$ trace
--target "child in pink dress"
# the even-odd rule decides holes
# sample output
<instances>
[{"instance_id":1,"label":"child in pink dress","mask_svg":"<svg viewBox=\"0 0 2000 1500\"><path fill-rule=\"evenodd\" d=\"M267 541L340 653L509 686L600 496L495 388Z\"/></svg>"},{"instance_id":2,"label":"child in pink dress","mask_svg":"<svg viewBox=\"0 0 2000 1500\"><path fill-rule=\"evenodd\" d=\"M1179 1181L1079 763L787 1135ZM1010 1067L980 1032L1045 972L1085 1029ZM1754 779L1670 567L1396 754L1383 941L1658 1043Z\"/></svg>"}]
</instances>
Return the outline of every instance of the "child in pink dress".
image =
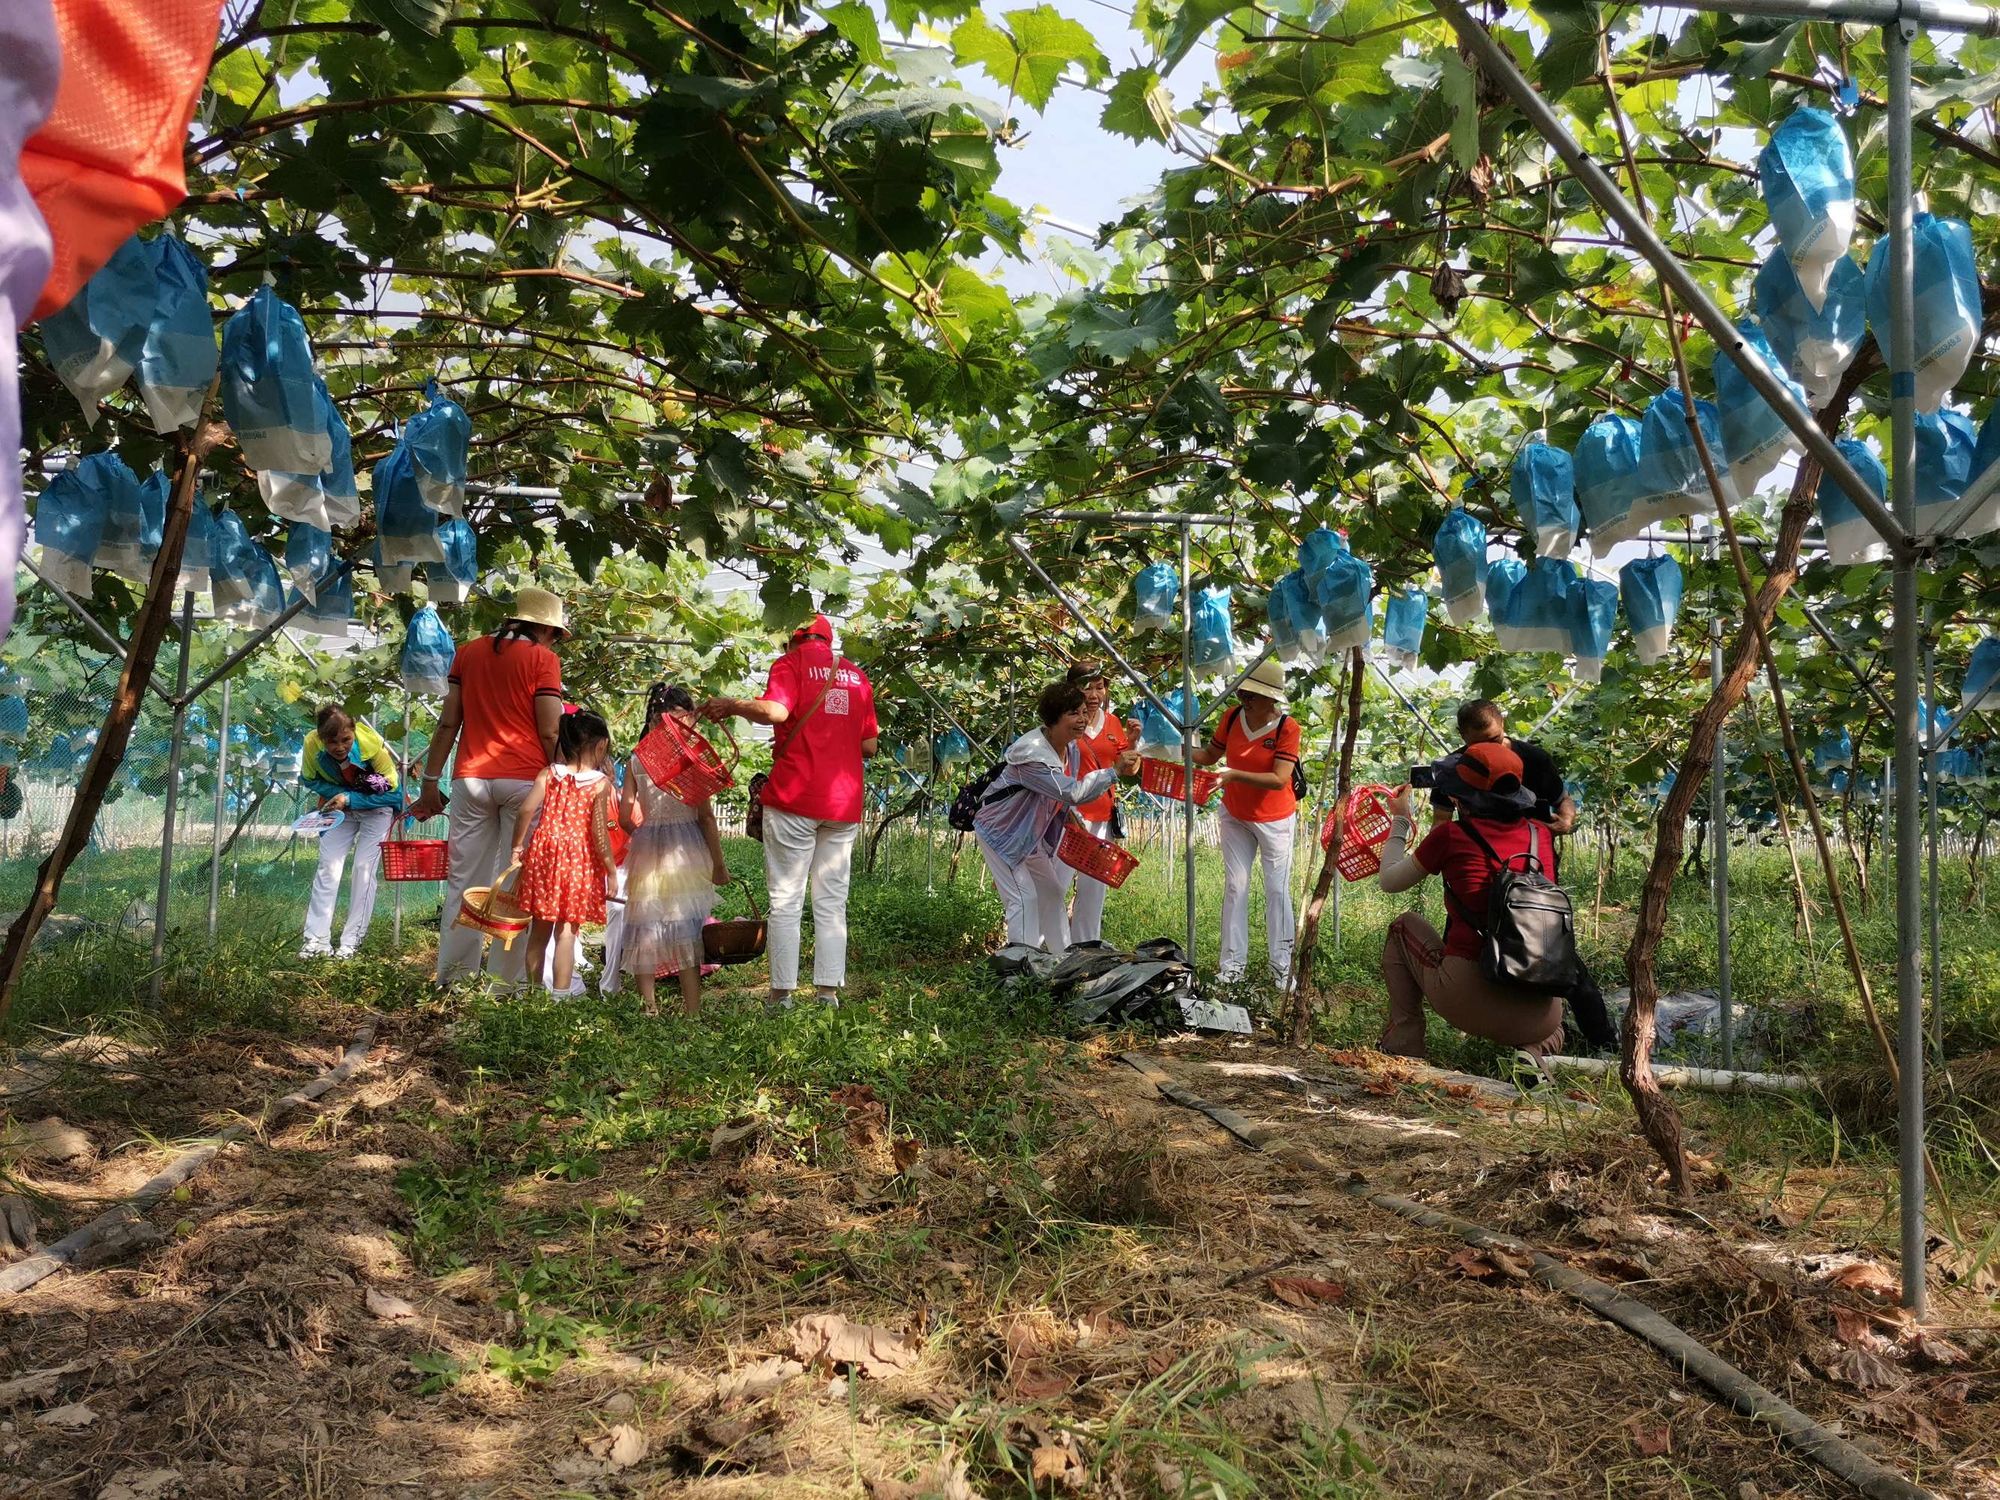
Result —
<instances>
[{"instance_id":1,"label":"child in pink dress","mask_svg":"<svg viewBox=\"0 0 2000 1500\"><path fill-rule=\"evenodd\" d=\"M522 867L514 896L531 917L527 958L528 973L540 976L552 937L557 943L550 980L552 994L569 992L579 927L605 923L607 887L614 877L614 859L607 831L607 812L615 809L615 785L604 768L610 753L610 735L604 719L593 713L579 711L565 715L559 729L557 762L541 771L519 810L513 860Z\"/></svg>"}]
</instances>

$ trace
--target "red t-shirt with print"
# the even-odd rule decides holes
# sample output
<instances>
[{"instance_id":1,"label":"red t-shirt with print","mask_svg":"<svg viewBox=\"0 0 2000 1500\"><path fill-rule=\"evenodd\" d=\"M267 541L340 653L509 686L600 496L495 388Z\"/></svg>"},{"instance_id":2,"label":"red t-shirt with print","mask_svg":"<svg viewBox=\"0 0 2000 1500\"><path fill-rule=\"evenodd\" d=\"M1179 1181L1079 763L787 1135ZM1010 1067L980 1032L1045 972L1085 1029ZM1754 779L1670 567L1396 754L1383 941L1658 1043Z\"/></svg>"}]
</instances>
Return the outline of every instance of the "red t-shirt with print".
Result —
<instances>
[{"instance_id":1,"label":"red t-shirt with print","mask_svg":"<svg viewBox=\"0 0 2000 1500\"><path fill-rule=\"evenodd\" d=\"M1298 805L1289 776L1300 755L1301 731L1298 721L1288 714L1276 713L1261 725L1256 737L1248 735L1244 709L1240 706L1229 709L1210 743L1224 750L1226 766L1258 773L1279 773L1284 779L1281 787L1269 788L1230 781L1222 789L1223 808L1239 821L1249 823L1277 822L1294 815Z\"/></svg>"},{"instance_id":2,"label":"red t-shirt with print","mask_svg":"<svg viewBox=\"0 0 2000 1500\"><path fill-rule=\"evenodd\" d=\"M1130 740L1124 725L1107 706L1099 732L1095 736L1085 732L1076 742L1080 752L1080 775L1087 775L1093 771L1112 766L1129 747ZM1110 820L1114 807L1114 792L1108 789L1090 802L1078 806L1077 812L1080 817L1093 823Z\"/></svg>"},{"instance_id":3,"label":"red t-shirt with print","mask_svg":"<svg viewBox=\"0 0 2000 1500\"><path fill-rule=\"evenodd\" d=\"M1412 855L1425 871L1442 876L1449 889L1445 904L1448 919L1444 945L1445 954L1477 960L1483 941L1471 922L1486 923L1489 886L1498 867L1457 821L1434 826ZM1510 823L1481 819L1472 820L1495 854L1505 859L1530 852L1530 828L1545 873L1555 879L1554 836L1546 825L1526 818Z\"/></svg>"},{"instance_id":4,"label":"red t-shirt with print","mask_svg":"<svg viewBox=\"0 0 2000 1500\"><path fill-rule=\"evenodd\" d=\"M808 638L774 662L761 698L787 707L789 718L773 729L773 767L763 793L764 805L798 816L841 823L858 823L862 820L864 795L863 742L880 734L871 684L863 670L842 658L836 662L827 643Z\"/></svg>"}]
</instances>

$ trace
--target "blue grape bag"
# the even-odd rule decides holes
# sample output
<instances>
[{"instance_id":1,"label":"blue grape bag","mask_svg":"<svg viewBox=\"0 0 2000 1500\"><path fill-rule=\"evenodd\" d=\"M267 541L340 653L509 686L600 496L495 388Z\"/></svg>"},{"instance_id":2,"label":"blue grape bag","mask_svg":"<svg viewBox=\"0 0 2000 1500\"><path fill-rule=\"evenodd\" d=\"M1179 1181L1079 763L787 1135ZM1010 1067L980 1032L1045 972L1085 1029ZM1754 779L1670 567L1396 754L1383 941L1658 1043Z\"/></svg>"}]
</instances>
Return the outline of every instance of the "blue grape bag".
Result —
<instances>
[{"instance_id":1,"label":"blue grape bag","mask_svg":"<svg viewBox=\"0 0 2000 1500\"><path fill-rule=\"evenodd\" d=\"M92 589L92 573L103 537L106 520L106 496L101 486L85 484L78 469L66 469L52 476L39 497L34 518L33 539L41 551L41 571L52 583L68 592L88 597Z\"/></svg>"},{"instance_id":2,"label":"blue grape bag","mask_svg":"<svg viewBox=\"0 0 2000 1500\"><path fill-rule=\"evenodd\" d=\"M462 406L442 392L436 380L427 381L424 391L430 405L407 422L404 437L415 465L418 490L424 504L433 511L452 517L462 516L470 437L470 418Z\"/></svg>"},{"instance_id":3,"label":"blue grape bag","mask_svg":"<svg viewBox=\"0 0 2000 1500\"><path fill-rule=\"evenodd\" d=\"M1230 614L1232 591L1229 587L1203 587L1197 594L1193 612L1189 657L1194 670L1202 672L1219 672L1227 668L1236 653Z\"/></svg>"},{"instance_id":4,"label":"blue grape bag","mask_svg":"<svg viewBox=\"0 0 2000 1500\"><path fill-rule=\"evenodd\" d=\"M1509 608L1516 641L1515 650L1568 653L1572 647L1572 600L1579 582L1579 572L1573 563L1539 556L1529 561L1525 577L1512 592Z\"/></svg>"},{"instance_id":5,"label":"blue grape bag","mask_svg":"<svg viewBox=\"0 0 2000 1500\"><path fill-rule=\"evenodd\" d=\"M1952 522L1963 508L1961 497L1973 475L1978 435L1969 418L1948 406L1933 412L1920 412L1915 419L1916 454L1914 472L1917 529L1920 534L1936 531Z\"/></svg>"},{"instance_id":6,"label":"blue grape bag","mask_svg":"<svg viewBox=\"0 0 2000 1500\"><path fill-rule=\"evenodd\" d=\"M1851 734L1845 728L1826 732L1815 747L1813 755L1815 769L1823 773L1839 768L1851 768L1854 763L1854 749Z\"/></svg>"},{"instance_id":7,"label":"blue grape bag","mask_svg":"<svg viewBox=\"0 0 2000 1500\"><path fill-rule=\"evenodd\" d=\"M323 529L294 521L288 528L285 556L285 565L292 587L310 601L316 601L320 585L333 571L335 564L331 535Z\"/></svg>"},{"instance_id":8,"label":"blue grape bag","mask_svg":"<svg viewBox=\"0 0 2000 1500\"><path fill-rule=\"evenodd\" d=\"M1599 555L1644 529L1645 519L1635 508L1642 497L1642 481L1639 474L1641 423L1627 416L1608 414L1592 421L1579 440L1573 458L1577 503L1594 552Z\"/></svg>"},{"instance_id":9,"label":"blue grape bag","mask_svg":"<svg viewBox=\"0 0 2000 1500\"><path fill-rule=\"evenodd\" d=\"M192 505L175 587L176 594L188 593L208 594L210 590L210 571L214 533L213 516L204 498L197 492Z\"/></svg>"},{"instance_id":10,"label":"blue grape bag","mask_svg":"<svg viewBox=\"0 0 2000 1500\"><path fill-rule=\"evenodd\" d=\"M1800 284L1815 309L1823 304L1833 263L1847 252L1856 220L1855 168L1843 126L1833 115L1815 108L1801 107L1774 129L1758 160L1760 182L1771 224Z\"/></svg>"},{"instance_id":11,"label":"blue grape bag","mask_svg":"<svg viewBox=\"0 0 2000 1500\"><path fill-rule=\"evenodd\" d=\"M1585 576L1571 592L1570 648L1574 655L1577 680L1587 683L1599 683L1617 623L1621 591L1614 583Z\"/></svg>"},{"instance_id":12,"label":"blue grape bag","mask_svg":"<svg viewBox=\"0 0 2000 1500\"><path fill-rule=\"evenodd\" d=\"M1670 519L1714 514L1717 506L1686 418L1686 404L1680 391L1672 388L1652 398L1641 422L1638 474L1641 496L1632 513L1646 526ZM1703 440L1727 487L1726 456L1715 404L1698 399L1695 404L1696 418ZM1732 504L1736 496L1724 495Z\"/></svg>"},{"instance_id":13,"label":"blue grape bag","mask_svg":"<svg viewBox=\"0 0 2000 1500\"><path fill-rule=\"evenodd\" d=\"M154 273L155 304L144 331L137 371L137 386L157 432L167 434L194 425L219 364L220 353L209 301L207 270L201 261L178 237L164 233L145 245Z\"/></svg>"},{"instance_id":14,"label":"blue grape bag","mask_svg":"<svg viewBox=\"0 0 2000 1500\"><path fill-rule=\"evenodd\" d=\"M1568 556L1581 527L1572 457L1567 451L1540 441L1529 441L1516 453L1511 470L1512 499L1524 530L1535 538L1537 556L1560 560Z\"/></svg>"},{"instance_id":15,"label":"blue grape bag","mask_svg":"<svg viewBox=\"0 0 2000 1500\"><path fill-rule=\"evenodd\" d=\"M349 635L354 611L353 569L342 563L318 581L314 594L293 620L299 629L328 638L344 638ZM297 591L293 591L286 604L296 603L303 596Z\"/></svg>"},{"instance_id":16,"label":"blue grape bag","mask_svg":"<svg viewBox=\"0 0 2000 1500\"><path fill-rule=\"evenodd\" d=\"M1372 570L1369 564L1345 550L1345 546L1321 574L1315 596L1325 623L1327 647L1330 652L1368 645L1373 633Z\"/></svg>"},{"instance_id":17,"label":"blue grape bag","mask_svg":"<svg viewBox=\"0 0 2000 1500\"><path fill-rule=\"evenodd\" d=\"M1803 452L1803 446L1775 409L1752 385L1736 355L1718 350L1712 365L1723 450L1718 462L1725 463L1731 487L1739 498L1753 495L1764 478L1788 456ZM1802 385L1790 378L1756 322L1743 321L1736 328L1748 347L1745 357L1756 357L1789 388L1802 405L1810 404Z\"/></svg>"},{"instance_id":18,"label":"blue grape bag","mask_svg":"<svg viewBox=\"0 0 2000 1500\"><path fill-rule=\"evenodd\" d=\"M137 583L147 583L162 540L168 480L158 469L142 482L114 452L97 452L83 458L76 469L81 482L103 494L104 521L95 566Z\"/></svg>"},{"instance_id":19,"label":"blue grape bag","mask_svg":"<svg viewBox=\"0 0 2000 1500\"><path fill-rule=\"evenodd\" d=\"M1483 524L1463 508L1454 508L1448 512L1434 535L1433 552L1448 618L1455 624L1470 624L1486 613L1487 533Z\"/></svg>"},{"instance_id":20,"label":"blue grape bag","mask_svg":"<svg viewBox=\"0 0 2000 1500\"><path fill-rule=\"evenodd\" d=\"M402 683L408 692L435 697L443 697L448 689L448 676L456 648L453 640L434 607L427 605L417 611L410 620L400 661Z\"/></svg>"},{"instance_id":21,"label":"blue grape bag","mask_svg":"<svg viewBox=\"0 0 2000 1500\"><path fill-rule=\"evenodd\" d=\"M1970 229L1964 222L1922 213L1914 217L1911 247L1915 292L1914 300L1916 405L1920 414L1936 410L1965 371L1978 344L1983 316L1979 278ZM1886 233L1874 243L1866 270L1867 321L1883 351L1889 349L1889 242Z\"/></svg>"},{"instance_id":22,"label":"blue grape bag","mask_svg":"<svg viewBox=\"0 0 2000 1500\"><path fill-rule=\"evenodd\" d=\"M469 523L459 517L448 517L437 526L438 539L445 555L443 562L423 564L423 571L429 597L435 603L464 603L478 577L476 538Z\"/></svg>"},{"instance_id":23,"label":"blue grape bag","mask_svg":"<svg viewBox=\"0 0 2000 1500\"><path fill-rule=\"evenodd\" d=\"M1494 635L1501 648L1509 651L1530 649L1522 645L1524 622L1516 604L1516 597L1524 586L1527 574L1526 564L1517 557L1508 556L1495 560L1488 566L1485 595Z\"/></svg>"},{"instance_id":24,"label":"blue grape bag","mask_svg":"<svg viewBox=\"0 0 2000 1500\"><path fill-rule=\"evenodd\" d=\"M1684 574L1672 555L1664 554L1629 561L1620 570L1621 594L1628 623L1634 634L1637 658L1642 665L1654 664L1664 658L1670 649L1673 627L1680 613L1684 590Z\"/></svg>"},{"instance_id":25,"label":"blue grape bag","mask_svg":"<svg viewBox=\"0 0 2000 1500\"><path fill-rule=\"evenodd\" d=\"M66 306L40 321L45 352L57 376L79 402L90 426L95 426L100 401L124 384L139 363L158 297L154 260L145 243L135 236L121 245Z\"/></svg>"},{"instance_id":26,"label":"blue grape bag","mask_svg":"<svg viewBox=\"0 0 2000 1500\"><path fill-rule=\"evenodd\" d=\"M947 767L968 762L972 759L972 747L968 738L963 732L954 727L947 730L936 738L933 750L934 759L941 766Z\"/></svg>"},{"instance_id":27,"label":"blue grape bag","mask_svg":"<svg viewBox=\"0 0 2000 1500\"><path fill-rule=\"evenodd\" d=\"M277 565L269 552L251 538L241 518L225 504L214 511L210 569L210 592L217 616L245 628L260 629L274 621L284 608L284 594Z\"/></svg>"},{"instance_id":28,"label":"blue grape bag","mask_svg":"<svg viewBox=\"0 0 2000 1500\"><path fill-rule=\"evenodd\" d=\"M1165 630L1177 624L1181 582L1178 571L1172 564L1156 562L1142 569L1135 580L1135 628Z\"/></svg>"},{"instance_id":29,"label":"blue grape bag","mask_svg":"<svg viewBox=\"0 0 2000 1500\"><path fill-rule=\"evenodd\" d=\"M1752 287L1755 313L1770 345L1790 376L1800 383L1815 410L1824 407L1836 392L1839 380L1856 355L1867 329L1866 284L1862 271L1850 256L1840 256L1833 264L1823 299L1817 304L1808 298L1782 251L1773 251L1758 270Z\"/></svg>"},{"instance_id":30,"label":"blue grape bag","mask_svg":"<svg viewBox=\"0 0 2000 1500\"><path fill-rule=\"evenodd\" d=\"M1415 666L1421 653L1429 615L1429 595L1422 587L1408 586L1391 595L1386 603L1381 651L1385 659L1399 667Z\"/></svg>"},{"instance_id":31,"label":"blue grape bag","mask_svg":"<svg viewBox=\"0 0 2000 1500\"><path fill-rule=\"evenodd\" d=\"M407 443L400 440L374 470L373 483L380 560L390 567L408 568L421 562L445 563L444 549L437 535L437 515L423 503L414 460Z\"/></svg>"},{"instance_id":32,"label":"blue grape bag","mask_svg":"<svg viewBox=\"0 0 2000 1500\"><path fill-rule=\"evenodd\" d=\"M226 420L237 436L244 460L252 469L316 475L326 468L331 456L307 334L297 311L264 285L225 323L222 348L222 402Z\"/></svg>"},{"instance_id":33,"label":"blue grape bag","mask_svg":"<svg viewBox=\"0 0 2000 1500\"><path fill-rule=\"evenodd\" d=\"M1295 570L1280 577L1271 590L1267 606L1268 621L1274 649L1281 662L1290 664L1302 661L1317 665L1324 661L1326 646L1324 622L1307 589L1302 572Z\"/></svg>"},{"instance_id":34,"label":"blue grape bag","mask_svg":"<svg viewBox=\"0 0 2000 1500\"><path fill-rule=\"evenodd\" d=\"M1854 505L1846 490L1831 477L1823 474L1816 489L1816 503L1829 560L1837 565L1885 560L1889 555L1887 543ZM1886 499L1887 473L1880 459L1862 441L1844 437L1837 440L1836 447L1870 485L1878 499Z\"/></svg>"},{"instance_id":35,"label":"blue grape bag","mask_svg":"<svg viewBox=\"0 0 2000 1500\"><path fill-rule=\"evenodd\" d=\"M2000 636L1989 635L1981 638L1971 652L1961 685L1960 704L1962 710L1982 701L2000 680Z\"/></svg>"}]
</instances>

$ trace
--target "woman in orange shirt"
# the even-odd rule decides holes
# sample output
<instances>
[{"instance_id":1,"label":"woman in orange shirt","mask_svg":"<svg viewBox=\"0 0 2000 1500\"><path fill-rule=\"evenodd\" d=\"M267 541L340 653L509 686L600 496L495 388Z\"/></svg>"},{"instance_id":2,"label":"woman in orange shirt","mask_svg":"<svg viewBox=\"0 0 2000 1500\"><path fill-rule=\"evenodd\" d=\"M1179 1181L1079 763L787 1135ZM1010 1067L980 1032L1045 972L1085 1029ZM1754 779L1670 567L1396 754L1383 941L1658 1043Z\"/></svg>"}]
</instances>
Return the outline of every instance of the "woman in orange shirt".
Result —
<instances>
[{"instance_id":1,"label":"woman in orange shirt","mask_svg":"<svg viewBox=\"0 0 2000 1500\"><path fill-rule=\"evenodd\" d=\"M1072 665L1066 679L1084 690L1087 720L1084 733L1076 740L1081 755L1079 775L1116 765L1136 740L1137 725L1121 723L1108 708L1109 680L1100 663L1084 659ZM1102 941L1102 916L1108 887L1097 879L1077 873L1070 913L1071 944ZM1077 814L1088 830L1099 838L1121 838L1114 792L1108 789L1097 798L1078 807Z\"/></svg>"},{"instance_id":2,"label":"woman in orange shirt","mask_svg":"<svg viewBox=\"0 0 2000 1500\"><path fill-rule=\"evenodd\" d=\"M1295 927L1291 877L1297 805L1293 776L1300 757L1300 726L1285 711L1286 698L1283 667L1268 657L1238 686L1237 704L1224 714L1209 745L1193 756L1199 765L1225 761L1219 831L1225 873L1218 979L1227 984L1244 979L1248 958L1248 894L1252 867L1262 863L1267 951L1273 981L1282 991L1289 983Z\"/></svg>"}]
</instances>

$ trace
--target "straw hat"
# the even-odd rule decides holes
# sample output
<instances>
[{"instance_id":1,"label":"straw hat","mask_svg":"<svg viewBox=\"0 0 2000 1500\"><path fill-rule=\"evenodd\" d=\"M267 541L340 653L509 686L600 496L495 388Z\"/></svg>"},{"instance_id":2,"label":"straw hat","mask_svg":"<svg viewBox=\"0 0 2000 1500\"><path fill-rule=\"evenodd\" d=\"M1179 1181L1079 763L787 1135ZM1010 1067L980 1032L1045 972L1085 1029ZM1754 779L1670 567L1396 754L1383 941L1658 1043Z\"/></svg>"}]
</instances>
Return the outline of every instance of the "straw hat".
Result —
<instances>
[{"instance_id":1,"label":"straw hat","mask_svg":"<svg viewBox=\"0 0 2000 1500\"><path fill-rule=\"evenodd\" d=\"M563 601L552 592L536 587L523 587L518 591L510 617L527 623L552 627L566 638L569 634Z\"/></svg>"},{"instance_id":2,"label":"straw hat","mask_svg":"<svg viewBox=\"0 0 2000 1500\"><path fill-rule=\"evenodd\" d=\"M1238 692L1253 694L1270 700L1281 706L1288 704L1283 666L1273 657L1267 657L1254 667L1238 686Z\"/></svg>"}]
</instances>

